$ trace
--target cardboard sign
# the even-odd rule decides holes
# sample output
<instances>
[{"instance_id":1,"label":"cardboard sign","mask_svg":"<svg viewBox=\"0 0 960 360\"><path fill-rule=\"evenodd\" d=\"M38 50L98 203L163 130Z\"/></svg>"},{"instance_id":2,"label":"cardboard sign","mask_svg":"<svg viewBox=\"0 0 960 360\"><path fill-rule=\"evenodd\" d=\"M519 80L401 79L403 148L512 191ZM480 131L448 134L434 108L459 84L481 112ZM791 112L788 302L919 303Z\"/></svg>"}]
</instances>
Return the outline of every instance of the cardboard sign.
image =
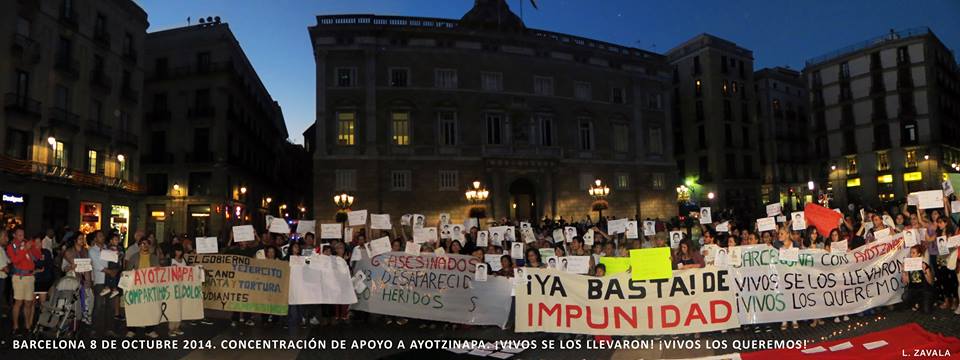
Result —
<instances>
[{"instance_id":1,"label":"cardboard sign","mask_svg":"<svg viewBox=\"0 0 960 360\"><path fill-rule=\"evenodd\" d=\"M368 251L369 255L371 258L391 251L391 243L389 237L384 236L378 239L372 241L367 245L369 246Z\"/></svg>"},{"instance_id":2,"label":"cardboard sign","mask_svg":"<svg viewBox=\"0 0 960 360\"><path fill-rule=\"evenodd\" d=\"M712 221L712 217L711 208L709 207L702 207L700 210L700 224L710 224L714 221Z\"/></svg>"},{"instance_id":3,"label":"cardboard sign","mask_svg":"<svg viewBox=\"0 0 960 360\"><path fill-rule=\"evenodd\" d=\"M378 230L391 230L392 226L389 214L371 214L370 217L371 229Z\"/></svg>"},{"instance_id":4,"label":"cardboard sign","mask_svg":"<svg viewBox=\"0 0 960 360\"><path fill-rule=\"evenodd\" d=\"M776 223L774 217L763 218L757 219L757 227L759 232L768 231L772 231L776 230Z\"/></svg>"},{"instance_id":5,"label":"cardboard sign","mask_svg":"<svg viewBox=\"0 0 960 360\"><path fill-rule=\"evenodd\" d=\"M848 249L848 242L845 240L841 241L839 241L831 243L831 254L836 254L841 255L846 253Z\"/></svg>"},{"instance_id":6,"label":"cardboard sign","mask_svg":"<svg viewBox=\"0 0 960 360\"><path fill-rule=\"evenodd\" d=\"M289 225L284 218L279 218L271 217L271 221L269 225L268 231L271 233L290 234L290 229Z\"/></svg>"},{"instance_id":7,"label":"cardboard sign","mask_svg":"<svg viewBox=\"0 0 960 360\"><path fill-rule=\"evenodd\" d=\"M585 274L589 273L590 263L590 256L567 256L560 259L560 270L575 274Z\"/></svg>"},{"instance_id":8,"label":"cardboard sign","mask_svg":"<svg viewBox=\"0 0 960 360\"><path fill-rule=\"evenodd\" d=\"M716 230L718 232L722 232L724 233L729 232L729 221L726 221L717 225Z\"/></svg>"},{"instance_id":9,"label":"cardboard sign","mask_svg":"<svg viewBox=\"0 0 960 360\"><path fill-rule=\"evenodd\" d=\"M923 271L923 257L908 257L904 259L904 271Z\"/></svg>"},{"instance_id":10,"label":"cardboard sign","mask_svg":"<svg viewBox=\"0 0 960 360\"><path fill-rule=\"evenodd\" d=\"M645 236L655 236L656 234L656 222L654 221L644 221L643 226L644 237Z\"/></svg>"},{"instance_id":11,"label":"cardboard sign","mask_svg":"<svg viewBox=\"0 0 960 360\"><path fill-rule=\"evenodd\" d=\"M673 277L671 258L671 252L669 248L659 247L661 248L637 249L630 249L631 280L644 280L665 279Z\"/></svg>"},{"instance_id":12,"label":"cardboard sign","mask_svg":"<svg viewBox=\"0 0 960 360\"><path fill-rule=\"evenodd\" d=\"M332 224L321 224L321 239L341 239L343 235L342 227L342 223L334 223Z\"/></svg>"},{"instance_id":13,"label":"cardboard sign","mask_svg":"<svg viewBox=\"0 0 960 360\"><path fill-rule=\"evenodd\" d=\"M624 219L609 220L607 224L608 230L608 234L613 235L618 234L625 233L627 225L628 219L624 218Z\"/></svg>"},{"instance_id":14,"label":"cardboard sign","mask_svg":"<svg viewBox=\"0 0 960 360\"><path fill-rule=\"evenodd\" d=\"M415 243L421 244L427 242L436 242L438 238L437 229L436 227L427 227L425 228L414 228L413 235L413 239Z\"/></svg>"},{"instance_id":15,"label":"cardboard sign","mask_svg":"<svg viewBox=\"0 0 960 360\"><path fill-rule=\"evenodd\" d=\"M419 255L419 254L421 250L421 244L414 242L410 241L412 242L407 242L405 248L405 253L412 255Z\"/></svg>"},{"instance_id":16,"label":"cardboard sign","mask_svg":"<svg viewBox=\"0 0 960 360\"><path fill-rule=\"evenodd\" d=\"M944 193L943 195L943 190L931 190L927 191L915 192L910 194L917 197L917 205L919 209L927 209L942 208L944 204L943 203Z\"/></svg>"},{"instance_id":17,"label":"cardboard sign","mask_svg":"<svg viewBox=\"0 0 960 360\"><path fill-rule=\"evenodd\" d=\"M627 223L625 231L625 235L627 239L638 239L639 237L638 222L636 221L627 221Z\"/></svg>"},{"instance_id":18,"label":"cardboard sign","mask_svg":"<svg viewBox=\"0 0 960 360\"><path fill-rule=\"evenodd\" d=\"M766 212L768 217L772 217L783 214L782 213L782 205L779 203L773 203L775 204L770 204L766 206Z\"/></svg>"},{"instance_id":19,"label":"cardboard sign","mask_svg":"<svg viewBox=\"0 0 960 360\"><path fill-rule=\"evenodd\" d=\"M232 228L234 242L240 242L255 241L255 231L252 225L239 225Z\"/></svg>"},{"instance_id":20,"label":"cardboard sign","mask_svg":"<svg viewBox=\"0 0 960 360\"><path fill-rule=\"evenodd\" d=\"M296 229L296 233L301 235L305 235L308 233L316 233L316 224L315 220L299 220Z\"/></svg>"},{"instance_id":21,"label":"cardboard sign","mask_svg":"<svg viewBox=\"0 0 960 360\"><path fill-rule=\"evenodd\" d=\"M199 237L195 239L195 249L197 254L214 254L218 253L218 243L216 237Z\"/></svg>"},{"instance_id":22,"label":"cardboard sign","mask_svg":"<svg viewBox=\"0 0 960 360\"><path fill-rule=\"evenodd\" d=\"M792 230L800 231L805 230L807 226L806 223L805 215L803 211L799 211L791 213L791 224Z\"/></svg>"},{"instance_id":23,"label":"cardboard sign","mask_svg":"<svg viewBox=\"0 0 960 360\"><path fill-rule=\"evenodd\" d=\"M155 267L126 271L122 273L120 282L124 284L122 297L123 305L126 310L126 325L133 327L152 326L164 322L204 319L204 311L203 270L198 267L190 266L171 266L169 267Z\"/></svg>"},{"instance_id":24,"label":"cardboard sign","mask_svg":"<svg viewBox=\"0 0 960 360\"><path fill-rule=\"evenodd\" d=\"M202 297L205 308L226 311L258 313L285 316L288 310L289 302L290 265L286 261L267 259L253 259L238 255L212 254L208 255L186 255L188 265L201 265L208 278L203 283Z\"/></svg>"},{"instance_id":25,"label":"cardboard sign","mask_svg":"<svg viewBox=\"0 0 960 360\"><path fill-rule=\"evenodd\" d=\"M100 260L118 263L118 252L113 250L105 249L101 249L100 254Z\"/></svg>"}]
</instances>

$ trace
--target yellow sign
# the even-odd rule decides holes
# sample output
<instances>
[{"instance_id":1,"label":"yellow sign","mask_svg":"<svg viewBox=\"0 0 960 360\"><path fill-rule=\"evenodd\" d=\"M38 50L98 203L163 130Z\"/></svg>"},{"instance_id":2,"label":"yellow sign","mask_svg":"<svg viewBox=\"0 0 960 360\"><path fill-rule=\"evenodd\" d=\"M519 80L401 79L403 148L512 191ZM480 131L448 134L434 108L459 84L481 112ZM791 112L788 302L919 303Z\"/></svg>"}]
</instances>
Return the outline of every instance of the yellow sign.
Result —
<instances>
[{"instance_id":1,"label":"yellow sign","mask_svg":"<svg viewBox=\"0 0 960 360\"><path fill-rule=\"evenodd\" d=\"M878 184L879 183L892 183L893 181L893 176L889 174L885 175L882 175L877 177Z\"/></svg>"},{"instance_id":2,"label":"yellow sign","mask_svg":"<svg viewBox=\"0 0 960 360\"><path fill-rule=\"evenodd\" d=\"M630 254L631 276L632 280L642 280L663 279L672 277L672 265L670 248L664 247L640 249L630 250Z\"/></svg>"},{"instance_id":3,"label":"yellow sign","mask_svg":"<svg viewBox=\"0 0 960 360\"><path fill-rule=\"evenodd\" d=\"M609 276L620 273L628 271L630 267L630 259L625 257L600 257L600 263L604 265L606 270L605 276Z\"/></svg>"},{"instance_id":4,"label":"yellow sign","mask_svg":"<svg viewBox=\"0 0 960 360\"><path fill-rule=\"evenodd\" d=\"M155 217L160 218L165 217L165 212L163 211L152 211L151 214L152 217Z\"/></svg>"},{"instance_id":5,"label":"yellow sign","mask_svg":"<svg viewBox=\"0 0 960 360\"><path fill-rule=\"evenodd\" d=\"M851 179L848 179L847 182L847 186L850 187L854 187L859 186L861 185L860 180L860 178L855 178Z\"/></svg>"},{"instance_id":6,"label":"yellow sign","mask_svg":"<svg viewBox=\"0 0 960 360\"><path fill-rule=\"evenodd\" d=\"M906 182L921 181L923 177L922 176L922 172L910 172L904 174L904 181Z\"/></svg>"}]
</instances>

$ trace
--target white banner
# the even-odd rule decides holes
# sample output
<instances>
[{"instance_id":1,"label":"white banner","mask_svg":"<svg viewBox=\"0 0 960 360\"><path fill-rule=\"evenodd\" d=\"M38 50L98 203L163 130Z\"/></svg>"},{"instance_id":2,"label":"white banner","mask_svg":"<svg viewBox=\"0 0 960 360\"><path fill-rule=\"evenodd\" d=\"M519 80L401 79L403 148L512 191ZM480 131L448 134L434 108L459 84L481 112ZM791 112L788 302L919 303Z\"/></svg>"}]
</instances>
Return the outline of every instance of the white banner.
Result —
<instances>
[{"instance_id":1,"label":"white banner","mask_svg":"<svg viewBox=\"0 0 960 360\"><path fill-rule=\"evenodd\" d=\"M317 255L304 258L305 262L294 260L295 256L291 256L290 267L290 275L288 296L290 305L313 304L353 304L357 302L357 297L353 289L349 267L343 258L336 256Z\"/></svg>"},{"instance_id":2,"label":"white banner","mask_svg":"<svg viewBox=\"0 0 960 360\"><path fill-rule=\"evenodd\" d=\"M739 246L742 251L738 260L732 260L736 265L730 268L732 290L737 292L737 311L741 323L750 324L832 317L858 313L870 308L901 302L903 260L910 250L902 248L902 236L898 234L887 241L878 241L840 254L836 254L817 249L799 251L796 262L779 258L783 253L768 245Z\"/></svg>"},{"instance_id":3,"label":"white banner","mask_svg":"<svg viewBox=\"0 0 960 360\"><path fill-rule=\"evenodd\" d=\"M485 283L473 281L476 266L480 261L470 256L460 255L441 255L423 254L415 256L401 252L390 252L370 259L366 258L358 262L356 269L365 273L368 282L366 288L358 297L358 301L350 309L388 315L467 324L505 326L510 311L512 282L509 278L490 275Z\"/></svg>"}]
</instances>

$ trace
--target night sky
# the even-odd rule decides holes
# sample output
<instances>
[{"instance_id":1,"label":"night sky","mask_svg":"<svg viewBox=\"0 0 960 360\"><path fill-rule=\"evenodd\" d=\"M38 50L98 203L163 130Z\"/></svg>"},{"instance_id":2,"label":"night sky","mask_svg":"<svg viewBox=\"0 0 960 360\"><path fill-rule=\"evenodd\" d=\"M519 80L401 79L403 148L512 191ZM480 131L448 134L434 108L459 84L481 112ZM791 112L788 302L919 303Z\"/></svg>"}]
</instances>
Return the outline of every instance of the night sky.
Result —
<instances>
[{"instance_id":1,"label":"night sky","mask_svg":"<svg viewBox=\"0 0 960 360\"><path fill-rule=\"evenodd\" d=\"M522 13L525 24L529 27L581 36L662 53L697 34L706 32L734 42L753 51L756 69L781 65L801 69L805 60L887 32L890 28L901 29L927 25L951 50L960 47L960 0L872 0L868 1L818 0L794 1L744 0L655 1L643 0L537 0L538 10L524 0ZM315 15L356 13L451 18L458 19L474 4L471 0L139 0L139 4L148 12L150 25L149 32L186 25L186 17L219 16L229 24L271 94L282 105L291 141L302 143L302 133L315 119L315 68L307 28L316 23ZM521 0L507 0L514 12L520 14Z\"/></svg>"}]
</instances>

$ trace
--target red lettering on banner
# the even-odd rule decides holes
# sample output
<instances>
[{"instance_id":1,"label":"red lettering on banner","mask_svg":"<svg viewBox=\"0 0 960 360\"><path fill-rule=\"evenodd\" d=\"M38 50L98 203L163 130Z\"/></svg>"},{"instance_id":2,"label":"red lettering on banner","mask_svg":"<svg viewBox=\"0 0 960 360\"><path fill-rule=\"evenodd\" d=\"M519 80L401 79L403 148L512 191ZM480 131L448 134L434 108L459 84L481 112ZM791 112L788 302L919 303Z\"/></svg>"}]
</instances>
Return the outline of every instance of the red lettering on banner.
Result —
<instances>
[{"instance_id":1,"label":"red lettering on banner","mask_svg":"<svg viewBox=\"0 0 960 360\"><path fill-rule=\"evenodd\" d=\"M538 322L542 327L543 322L543 316L545 312L548 318L553 315L557 315L556 326L560 328L562 319L561 306L560 304L556 304L551 307L547 308L546 304L540 303L538 311L539 315Z\"/></svg>"},{"instance_id":2,"label":"red lettering on banner","mask_svg":"<svg viewBox=\"0 0 960 360\"><path fill-rule=\"evenodd\" d=\"M528 327L533 327L533 312L534 314L533 308L533 304L529 302L527 311L528 317Z\"/></svg>"},{"instance_id":3,"label":"red lettering on banner","mask_svg":"<svg viewBox=\"0 0 960 360\"><path fill-rule=\"evenodd\" d=\"M681 318L679 308L673 305L665 305L661 307L661 322L662 328L670 328L678 326L680 324ZM675 321L667 321L668 313L667 315L668 310L674 313Z\"/></svg>"},{"instance_id":4,"label":"red lettering on banner","mask_svg":"<svg viewBox=\"0 0 960 360\"><path fill-rule=\"evenodd\" d=\"M631 328L637 328L638 324L637 311L637 307L630 307L631 314L626 313L623 308L619 307L615 307L614 310L615 328L621 328L621 319L629 324Z\"/></svg>"},{"instance_id":5,"label":"red lettering on banner","mask_svg":"<svg viewBox=\"0 0 960 360\"><path fill-rule=\"evenodd\" d=\"M694 319L699 319L702 324L705 325L708 323L703 313L701 307L696 303L691 304L689 313L684 323L684 327L689 327Z\"/></svg>"},{"instance_id":6,"label":"red lettering on banner","mask_svg":"<svg viewBox=\"0 0 960 360\"><path fill-rule=\"evenodd\" d=\"M654 318L653 309L650 305L647 308L648 329L650 329L654 328Z\"/></svg>"},{"instance_id":7,"label":"red lettering on banner","mask_svg":"<svg viewBox=\"0 0 960 360\"><path fill-rule=\"evenodd\" d=\"M729 302L721 300L714 300L709 302L710 306L711 318L711 323L715 324L719 323L723 323L727 322L731 318L733 310L732 306ZM726 310L726 315L721 318L717 317L718 311L718 306L723 306Z\"/></svg>"},{"instance_id":8,"label":"red lettering on banner","mask_svg":"<svg viewBox=\"0 0 960 360\"><path fill-rule=\"evenodd\" d=\"M140 275L140 271L135 271L134 274L134 284L137 285L141 285L143 280Z\"/></svg>"},{"instance_id":9,"label":"red lettering on banner","mask_svg":"<svg viewBox=\"0 0 960 360\"><path fill-rule=\"evenodd\" d=\"M580 318L583 314L582 309L577 305L566 305L566 325L568 328L571 327L571 320L573 319Z\"/></svg>"},{"instance_id":10,"label":"red lettering on banner","mask_svg":"<svg viewBox=\"0 0 960 360\"><path fill-rule=\"evenodd\" d=\"M603 323L593 323L593 317L591 311L593 307L589 306L586 309L586 318L588 327L595 329L602 329L608 327L608 311L607 307L603 307L602 311ZM620 308L615 308L614 312L615 311Z\"/></svg>"}]
</instances>

